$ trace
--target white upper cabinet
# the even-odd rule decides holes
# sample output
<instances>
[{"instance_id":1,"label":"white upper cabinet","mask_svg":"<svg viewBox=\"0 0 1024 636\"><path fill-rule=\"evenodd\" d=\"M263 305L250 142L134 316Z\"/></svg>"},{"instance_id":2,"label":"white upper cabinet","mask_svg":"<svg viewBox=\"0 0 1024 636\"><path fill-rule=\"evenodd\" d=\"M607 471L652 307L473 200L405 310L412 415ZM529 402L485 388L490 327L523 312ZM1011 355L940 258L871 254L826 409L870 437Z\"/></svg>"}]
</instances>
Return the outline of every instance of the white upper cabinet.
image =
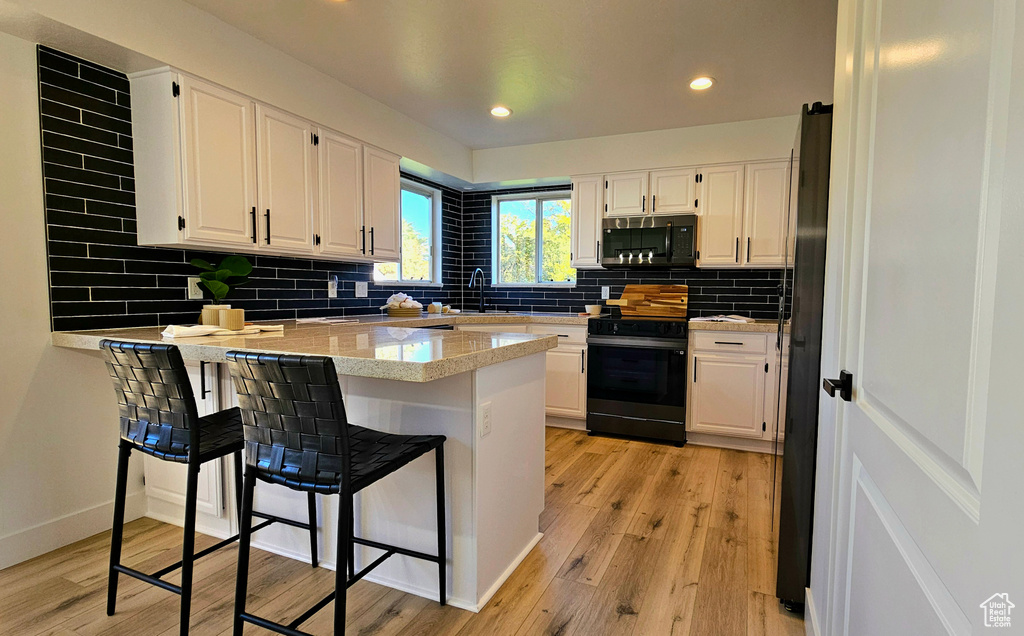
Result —
<instances>
[{"instance_id":1,"label":"white upper cabinet","mask_svg":"<svg viewBox=\"0 0 1024 636\"><path fill-rule=\"evenodd\" d=\"M605 176L606 185L605 200L605 216L631 216L647 214L649 209L648 184L648 171L611 174Z\"/></svg>"},{"instance_id":2,"label":"white upper cabinet","mask_svg":"<svg viewBox=\"0 0 1024 636\"><path fill-rule=\"evenodd\" d=\"M652 214L676 214L693 213L697 207L696 184L696 168L673 168L649 172L650 200L650 210Z\"/></svg>"},{"instance_id":3,"label":"white upper cabinet","mask_svg":"<svg viewBox=\"0 0 1024 636\"><path fill-rule=\"evenodd\" d=\"M600 247L602 214L604 193L604 178L600 175L593 176L573 177L572 182L570 233L571 231L571 265L577 269L595 268L600 267Z\"/></svg>"},{"instance_id":4,"label":"white upper cabinet","mask_svg":"<svg viewBox=\"0 0 1024 636\"><path fill-rule=\"evenodd\" d=\"M323 128L309 121L168 67L131 75L138 234L139 245L194 247L222 251L331 257L357 261L398 261L401 247L400 157Z\"/></svg>"},{"instance_id":5,"label":"white upper cabinet","mask_svg":"<svg viewBox=\"0 0 1024 636\"><path fill-rule=\"evenodd\" d=\"M703 267L740 267L740 245L743 226L744 172L744 164L736 164L704 168L699 171L700 176L701 204L699 208L700 217L698 223L699 245L699 264Z\"/></svg>"},{"instance_id":6,"label":"white upper cabinet","mask_svg":"<svg viewBox=\"0 0 1024 636\"><path fill-rule=\"evenodd\" d=\"M784 265L788 219L789 161L748 164L746 170L746 196L744 218L744 240L741 246L743 253L742 261L745 265L757 267L780 267Z\"/></svg>"},{"instance_id":7,"label":"white upper cabinet","mask_svg":"<svg viewBox=\"0 0 1024 636\"><path fill-rule=\"evenodd\" d=\"M364 146L363 152L364 186L364 223L367 234L367 255L378 261L399 261L401 251L401 218L399 156L370 146Z\"/></svg>"},{"instance_id":8,"label":"white upper cabinet","mask_svg":"<svg viewBox=\"0 0 1024 636\"><path fill-rule=\"evenodd\" d=\"M312 254L314 242L316 148L314 126L307 121L281 111L259 104L256 108L257 119L258 215L262 222L258 224L257 246L270 246L277 252Z\"/></svg>"},{"instance_id":9,"label":"white upper cabinet","mask_svg":"<svg viewBox=\"0 0 1024 636\"><path fill-rule=\"evenodd\" d=\"M184 241L243 246L253 244L252 211L256 205L256 138L254 128L254 102L246 97L185 75L175 78L180 86L180 124L183 134L183 208L178 215L183 218L177 223ZM167 96L171 95L172 84L169 77L160 87ZM167 221L176 221L174 211L169 209ZM145 179L138 186L139 191L150 186ZM143 152L139 159L146 161L154 160ZM136 137L145 136L144 132L135 126Z\"/></svg>"},{"instance_id":10,"label":"white upper cabinet","mask_svg":"<svg viewBox=\"0 0 1024 636\"><path fill-rule=\"evenodd\" d=\"M319 213L320 253L338 256L365 256L364 234L362 230L362 190L363 186L362 169L362 144L355 140L326 129L321 128L319 132L318 157Z\"/></svg>"}]
</instances>

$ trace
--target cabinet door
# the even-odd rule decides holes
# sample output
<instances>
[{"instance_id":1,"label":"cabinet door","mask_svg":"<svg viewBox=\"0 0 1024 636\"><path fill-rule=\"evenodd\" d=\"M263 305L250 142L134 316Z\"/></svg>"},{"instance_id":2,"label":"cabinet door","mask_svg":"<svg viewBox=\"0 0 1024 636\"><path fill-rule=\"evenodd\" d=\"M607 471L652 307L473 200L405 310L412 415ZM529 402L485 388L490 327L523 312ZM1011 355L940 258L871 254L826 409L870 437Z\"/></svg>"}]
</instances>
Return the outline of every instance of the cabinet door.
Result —
<instances>
[{"instance_id":1,"label":"cabinet door","mask_svg":"<svg viewBox=\"0 0 1024 636\"><path fill-rule=\"evenodd\" d=\"M314 126L309 122L284 112L259 104L256 109L258 125L257 130L258 194L258 246L289 253L308 254L313 251L313 233L316 150L314 144Z\"/></svg>"},{"instance_id":2,"label":"cabinet door","mask_svg":"<svg viewBox=\"0 0 1024 636\"><path fill-rule=\"evenodd\" d=\"M572 254L571 265L577 268L600 268L601 210L604 195L603 177L598 176L572 178L571 212L571 238Z\"/></svg>"},{"instance_id":3,"label":"cabinet door","mask_svg":"<svg viewBox=\"0 0 1024 636\"><path fill-rule=\"evenodd\" d=\"M319 223L321 238L319 249L320 253L342 256L363 256L362 209L363 189L362 166L362 145L357 141L325 129L320 129L318 150L319 198Z\"/></svg>"},{"instance_id":4,"label":"cabinet door","mask_svg":"<svg viewBox=\"0 0 1024 636\"><path fill-rule=\"evenodd\" d=\"M646 171L638 172L618 173L605 176L606 185L605 200L605 216L630 216L648 214L648 175Z\"/></svg>"},{"instance_id":5,"label":"cabinet door","mask_svg":"<svg viewBox=\"0 0 1024 636\"><path fill-rule=\"evenodd\" d=\"M740 263L740 239L742 231L743 210L744 166L740 164L704 168L699 171L701 175L701 203L699 207L698 232L700 236L699 266L738 267Z\"/></svg>"},{"instance_id":6,"label":"cabinet door","mask_svg":"<svg viewBox=\"0 0 1024 636\"><path fill-rule=\"evenodd\" d=\"M693 369L691 385L693 406L691 430L698 432L753 438L762 438L764 421L765 356L711 354L695 352L693 356Z\"/></svg>"},{"instance_id":7,"label":"cabinet door","mask_svg":"<svg viewBox=\"0 0 1024 636\"><path fill-rule=\"evenodd\" d=\"M779 267L785 265L785 253L788 218L788 160L769 163L749 164L746 169L746 175L743 256L741 260L745 265L771 267Z\"/></svg>"},{"instance_id":8,"label":"cabinet door","mask_svg":"<svg viewBox=\"0 0 1024 636\"><path fill-rule=\"evenodd\" d=\"M139 453L134 455L144 457L145 487L147 496L184 507L187 481L187 472L186 465L159 459ZM223 516L223 502L221 461L205 462L199 475L197 494L197 512L218 517ZM217 408L215 390L217 383L215 364L202 365L197 362L185 362L196 399L198 414L202 416L214 412ZM201 389L204 385L208 389L207 396L202 396ZM205 385L200 379L200 374L206 374Z\"/></svg>"},{"instance_id":9,"label":"cabinet door","mask_svg":"<svg viewBox=\"0 0 1024 636\"><path fill-rule=\"evenodd\" d=\"M546 355L546 412L552 415L575 418L586 418L586 380L584 363L585 349L560 347L548 351Z\"/></svg>"},{"instance_id":10,"label":"cabinet door","mask_svg":"<svg viewBox=\"0 0 1024 636\"><path fill-rule=\"evenodd\" d=\"M692 213L696 208L696 170L692 168L675 168L654 171L650 171L650 191L651 197L650 208L652 214L669 214Z\"/></svg>"},{"instance_id":11,"label":"cabinet door","mask_svg":"<svg viewBox=\"0 0 1024 636\"><path fill-rule=\"evenodd\" d=\"M367 235L367 254L374 257L377 261L400 261L401 245L401 219L399 157L380 149L364 146L364 219Z\"/></svg>"},{"instance_id":12,"label":"cabinet door","mask_svg":"<svg viewBox=\"0 0 1024 636\"><path fill-rule=\"evenodd\" d=\"M256 205L256 143L254 103L248 98L188 76L182 76L180 87L181 120L184 131L183 183L185 207L183 237L185 241L218 245L252 246L255 234L250 217Z\"/></svg>"}]
</instances>

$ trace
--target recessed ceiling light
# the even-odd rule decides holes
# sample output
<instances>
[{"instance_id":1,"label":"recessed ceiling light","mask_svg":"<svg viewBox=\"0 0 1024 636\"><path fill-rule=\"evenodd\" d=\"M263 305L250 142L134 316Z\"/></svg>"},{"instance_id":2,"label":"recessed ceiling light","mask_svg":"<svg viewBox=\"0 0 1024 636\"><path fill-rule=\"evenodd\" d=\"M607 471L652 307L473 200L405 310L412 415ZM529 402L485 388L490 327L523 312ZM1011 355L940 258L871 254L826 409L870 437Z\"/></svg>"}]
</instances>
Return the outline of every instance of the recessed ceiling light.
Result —
<instances>
[{"instance_id":1,"label":"recessed ceiling light","mask_svg":"<svg viewBox=\"0 0 1024 636\"><path fill-rule=\"evenodd\" d=\"M490 112L493 116L501 118L507 117L512 114L512 110L504 106L499 105L492 108Z\"/></svg>"},{"instance_id":2,"label":"recessed ceiling light","mask_svg":"<svg viewBox=\"0 0 1024 636\"><path fill-rule=\"evenodd\" d=\"M714 83L714 78L704 76L693 79L690 84L690 88L694 90L705 90L711 87Z\"/></svg>"}]
</instances>

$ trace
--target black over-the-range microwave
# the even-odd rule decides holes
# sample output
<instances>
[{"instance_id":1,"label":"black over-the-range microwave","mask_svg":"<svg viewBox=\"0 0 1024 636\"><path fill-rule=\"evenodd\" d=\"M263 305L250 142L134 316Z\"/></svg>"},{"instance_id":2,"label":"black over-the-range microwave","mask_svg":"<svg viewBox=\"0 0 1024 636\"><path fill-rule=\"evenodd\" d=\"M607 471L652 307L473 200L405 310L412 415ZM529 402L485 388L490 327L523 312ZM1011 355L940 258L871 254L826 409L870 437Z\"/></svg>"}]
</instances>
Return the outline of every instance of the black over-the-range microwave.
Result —
<instances>
[{"instance_id":1,"label":"black over-the-range microwave","mask_svg":"<svg viewBox=\"0 0 1024 636\"><path fill-rule=\"evenodd\" d=\"M607 218L603 220L600 250L602 267L607 268L666 267L680 267L695 266L697 259L697 216L692 214L684 215Z\"/></svg>"}]
</instances>

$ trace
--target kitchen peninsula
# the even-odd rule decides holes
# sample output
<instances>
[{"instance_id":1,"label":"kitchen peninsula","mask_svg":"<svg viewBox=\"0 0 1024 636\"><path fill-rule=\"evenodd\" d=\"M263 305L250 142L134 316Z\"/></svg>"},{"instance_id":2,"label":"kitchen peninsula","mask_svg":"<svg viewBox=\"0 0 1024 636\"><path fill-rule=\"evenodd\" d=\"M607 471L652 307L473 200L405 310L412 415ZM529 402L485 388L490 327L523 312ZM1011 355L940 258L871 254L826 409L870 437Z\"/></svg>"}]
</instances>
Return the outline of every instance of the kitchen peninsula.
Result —
<instances>
[{"instance_id":1,"label":"kitchen peninsula","mask_svg":"<svg viewBox=\"0 0 1024 636\"><path fill-rule=\"evenodd\" d=\"M350 422L395 434L446 434L446 455L450 604L475 611L480 609L540 538L537 519L544 506L545 351L557 345L557 336L416 328L454 323L453 316L404 321L374 320L337 324L304 324L283 320L284 331L245 336L215 336L163 339L157 327L52 333L53 345L87 351L80 364L100 365L99 342L105 338L147 343L175 342L190 369L200 410L229 408L237 402L225 364L227 350L331 356L338 372ZM356 498L356 535L430 553L436 544L432 460L428 456L362 491ZM230 461L204 471L210 491L201 507L199 531L225 537L236 529L233 478ZM433 565L397 555L366 578L421 596L436 598L436 572ZM308 545L301 529L273 526L254 535L254 546L298 559L308 559ZM305 514L305 496L259 483L255 503L257 509L299 519ZM320 500L321 551L324 563L332 568L336 558L337 498L329 497ZM182 506L173 504L174 497L153 497L158 478L147 463L148 516L180 524ZM357 568L377 556L376 551L362 547L356 554Z\"/></svg>"}]
</instances>

